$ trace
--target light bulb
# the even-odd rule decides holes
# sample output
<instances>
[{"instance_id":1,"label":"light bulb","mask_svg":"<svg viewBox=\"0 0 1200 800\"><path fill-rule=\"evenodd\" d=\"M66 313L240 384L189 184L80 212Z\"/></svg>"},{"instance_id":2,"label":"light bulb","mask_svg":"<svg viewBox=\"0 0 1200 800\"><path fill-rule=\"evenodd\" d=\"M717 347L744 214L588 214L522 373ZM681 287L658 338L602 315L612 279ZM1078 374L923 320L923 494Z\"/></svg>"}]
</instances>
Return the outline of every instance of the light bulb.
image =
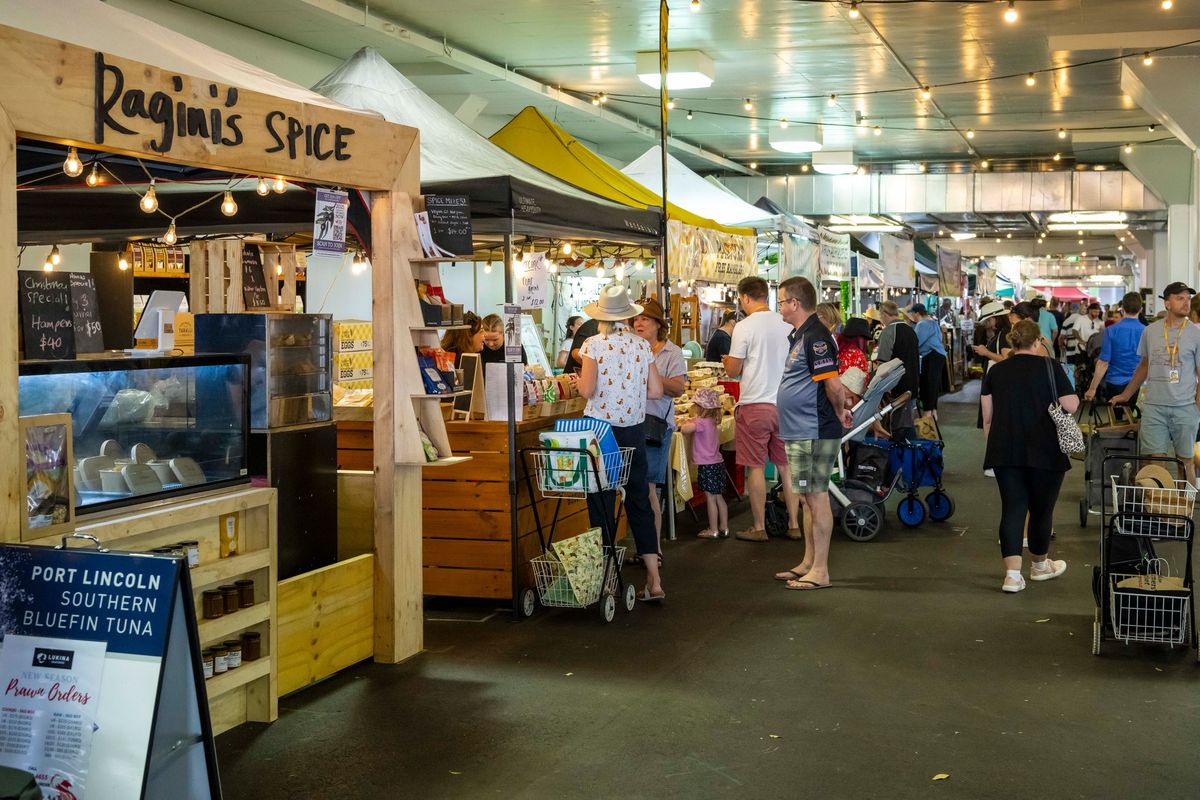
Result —
<instances>
[{"instance_id":1,"label":"light bulb","mask_svg":"<svg viewBox=\"0 0 1200 800\"><path fill-rule=\"evenodd\" d=\"M492 271L492 266L490 263L486 263L484 266L483 270L485 274L490 274Z\"/></svg>"},{"instance_id":2,"label":"light bulb","mask_svg":"<svg viewBox=\"0 0 1200 800\"><path fill-rule=\"evenodd\" d=\"M220 208L222 214L228 217L234 216L238 210L238 206L234 199L231 191L226 191L222 202Z\"/></svg>"},{"instance_id":3,"label":"light bulb","mask_svg":"<svg viewBox=\"0 0 1200 800\"><path fill-rule=\"evenodd\" d=\"M918 166L918 170L920 173L924 173L927 171L927 167L925 163L919 163Z\"/></svg>"},{"instance_id":4,"label":"light bulb","mask_svg":"<svg viewBox=\"0 0 1200 800\"><path fill-rule=\"evenodd\" d=\"M591 99L593 106L599 106L601 102L599 95L594 95Z\"/></svg>"},{"instance_id":5,"label":"light bulb","mask_svg":"<svg viewBox=\"0 0 1200 800\"><path fill-rule=\"evenodd\" d=\"M626 273L625 267L623 265L617 267L614 273L615 277L617 281L622 281L625 279Z\"/></svg>"},{"instance_id":6,"label":"light bulb","mask_svg":"<svg viewBox=\"0 0 1200 800\"><path fill-rule=\"evenodd\" d=\"M267 196L270 192L270 186L265 177L259 177L256 186L256 193L261 196Z\"/></svg>"},{"instance_id":7,"label":"light bulb","mask_svg":"<svg viewBox=\"0 0 1200 800\"><path fill-rule=\"evenodd\" d=\"M1036 85L1036 75L1032 72L1027 75L1025 82L1027 86L1032 87Z\"/></svg>"},{"instance_id":8,"label":"light bulb","mask_svg":"<svg viewBox=\"0 0 1200 800\"><path fill-rule=\"evenodd\" d=\"M89 187L95 187L100 183L101 179L98 168L98 163L94 162L93 166L86 179L86 182Z\"/></svg>"},{"instance_id":9,"label":"light bulb","mask_svg":"<svg viewBox=\"0 0 1200 800\"><path fill-rule=\"evenodd\" d=\"M1002 240L998 237L994 240L997 244L1001 243Z\"/></svg>"},{"instance_id":10,"label":"light bulb","mask_svg":"<svg viewBox=\"0 0 1200 800\"><path fill-rule=\"evenodd\" d=\"M837 94L830 94L826 104L830 107L834 107L837 102Z\"/></svg>"},{"instance_id":11,"label":"light bulb","mask_svg":"<svg viewBox=\"0 0 1200 800\"><path fill-rule=\"evenodd\" d=\"M944 229L939 229L938 232L938 236L943 236L946 234L945 233Z\"/></svg>"},{"instance_id":12,"label":"light bulb","mask_svg":"<svg viewBox=\"0 0 1200 800\"><path fill-rule=\"evenodd\" d=\"M1133 144L1125 144L1123 149L1125 154L1131 154L1133 151Z\"/></svg>"},{"instance_id":13,"label":"light bulb","mask_svg":"<svg viewBox=\"0 0 1200 800\"><path fill-rule=\"evenodd\" d=\"M675 107L675 101L673 98L668 100L667 105L668 110L673 110Z\"/></svg>"},{"instance_id":14,"label":"light bulb","mask_svg":"<svg viewBox=\"0 0 1200 800\"><path fill-rule=\"evenodd\" d=\"M565 255L569 255L572 253L573 247L570 242L564 242L561 247L561 252Z\"/></svg>"},{"instance_id":15,"label":"light bulb","mask_svg":"<svg viewBox=\"0 0 1200 800\"><path fill-rule=\"evenodd\" d=\"M150 185L147 190L146 194L142 196L139 204L142 211L146 213L154 213L158 208L158 203L155 186L155 181L152 177Z\"/></svg>"},{"instance_id":16,"label":"light bulb","mask_svg":"<svg viewBox=\"0 0 1200 800\"><path fill-rule=\"evenodd\" d=\"M690 10L693 12L699 12L701 9L701 0L691 0L690 5Z\"/></svg>"},{"instance_id":17,"label":"light bulb","mask_svg":"<svg viewBox=\"0 0 1200 800\"><path fill-rule=\"evenodd\" d=\"M282 276L283 274L283 268L282 264L277 264L276 267L275 271L277 276Z\"/></svg>"},{"instance_id":18,"label":"light bulb","mask_svg":"<svg viewBox=\"0 0 1200 800\"><path fill-rule=\"evenodd\" d=\"M1053 161L1056 162L1060 162L1061 160L1061 153L1056 152L1053 156Z\"/></svg>"},{"instance_id":19,"label":"light bulb","mask_svg":"<svg viewBox=\"0 0 1200 800\"><path fill-rule=\"evenodd\" d=\"M118 263L118 269L121 271L127 271L129 268L129 262L125 256L120 256Z\"/></svg>"},{"instance_id":20,"label":"light bulb","mask_svg":"<svg viewBox=\"0 0 1200 800\"><path fill-rule=\"evenodd\" d=\"M558 264L555 262L550 262L548 266L548 272L551 274L556 274L558 271Z\"/></svg>"},{"instance_id":21,"label":"light bulb","mask_svg":"<svg viewBox=\"0 0 1200 800\"><path fill-rule=\"evenodd\" d=\"M931 87L927 85L922 87L920 93L921 99L926 101L930 100L932 96Z\"/></svg>"},{"instance_id":22,"label":"light bulb","mask_svg":"<svg viewBox=\"0 0 1200 800\"><path fill-rule=\"evenodd\" d=\"M1006 236L1007 239L1012 239L1012 235L1011 233L1007 233Z\"/></svg>"},{"instance_id":23,"label":"light bulb","mask_svg":"<svg viewBox=\"0 0 1200 800\"><path fill-rule=\"evenodd\" d=\"M1161 5L1162 10L1171 10L1173 7L1173 0L1162 0Z\"/></svg>"},{"instance_id":24,"label":"light bulb","mask_svg":"<svg viewBox=\"0 0 1200 800\"><path fill-rule=\"evenodd\" d=\"M1078 239L1077 241L1079 245L1082 245L1084 242L1084 240L1082 239Z\"/></svg>"},{"instance_id":25,"label":"light bulb","mask_svg":"<svg viewBox=\"0 0 1200 800\"><path fill-rule=\"evenodd\" d=\"M876 136L881 136L883 131L880 126L877 125L873 127L873 134Z\"/></svg>"},{"instance_id":26,"label":"light bulb","mask_svg":"<svg viewBox=\"0 0 1200 800\"><path fill-rule=\"evenodd\" d=\"M789 124L788 120L785 118L780 120L779 124L780 128L784 129L788 128Z\"/></svg>"},{"instance_id":27,"label":"light bulb","mask_svg":"<svg viewBox=\"0 0 1200 800\"><path fill-rule=\"evenodd\" d=\"M608 100L607 93L601 92L599 96L599 100L601 104L606 104Z\"/></svg>"},{"instance_id":28,"label":"light bulb","mask_svg":"<svg viewBox=\"0 0 1200 800\"><path fill-rule=\"evenodd\" d=\"M1123 249L1123 245L1119 244L1117 247L1118 251L1122 251Z\"/></svg>"},{"instance_id":29,"label":"light bulb","mask_svg":"<svg viewBox=\"0 0 1200 800\"><path fill-rule=\"evenodd\" d=\"M1150 124L1149 124L1147 129L1150 133L1156 131L1156 127L1157 127L1156 123L1152 123Z\"/></svg>"},{"instance_id":30,"label":"light bulb","mask_svg":"<svg viewBox=\"0 0 1200 800\"><path fill-rule=\"evenodd\" d=\"M281 175L273 181L272 188L275 193L283 194L287 188L287 182Z\"/></svg>"},{"instance_id":31,"label":"light bulb","mask_svg":"<svg viewBox=\"0 0 1200 800\"><path fill-rule=\"evenodd\" d=\"M1057 132L1058 138L1062 140L1067 138L1067 131L1063 128L1059 128Z\"/></svg>"},{"instance_id":32,"label":"light bulb","mask_svg":"<svg viewBox=\"0 0 1200 800\"><path fill-rule=\"evenodd\" d=\"M605 267L597 267L596 272L596 278L604 278L606 273Z\"/></svg>"},{"instance_id":33,"label":"light bulb","mask_svg":"<svg viewBox=\"0 0 1200 800\"><path fill-rule=\"evenodd\" d=\"M856 0L852 0L848 13L849 19L858 19L860 16L859 4Z\"/></svg>"},{"instance_id":34,"label":"light bulb","mask_svg":"<svg viewBox=\"0 0 1200 800\"><path fill-rule=\"evenodd\" d=\"M61 262L62 258L58 245L54 245L49 254L48 259L54 266L58 266Z\"/></svg>"},{"instance_id":35,"label":"light bulb","mask_svg":"<svg viewBox=\"0 0 1200 800\"><path fill-rule=\"evenodd\" d=\"M1154 60L1148 51L1143 54L1143 65L1149 66L1153 64Z\"/></svg>"},{"instance_id":36,"label":"light bulb","mask_svg":"<svg viewBox=\"0 0 1200 800\"><path fill-rule=\"evenodd\" d=\"M976 135L974 129L968 129L965 134L967 139L974 139Z\"/></svg>"},{"instance_id":37,"label":"light bulb","mask_svg":"<svg viewBox=\"0 0 1200 800\"><path fill-rule=\"evenodd\" d=\"M638 259L635 263L634 267L636 271L640 271L645 267L645 263L642 259Z\"/></svg>"},{"instance_id":38,"label":"light bulb","mask_svg":"<svg viewBox=\"0 0 1200 800\"><path fill-rule=\"evenodd\" d=\"M686 117L689 121L693 119L693 113L690 109L689 111L688 109Z\"/></svg>"},{"instance_id":39,"label":"light bulb","mask_svg":"<svg viewBox=\"0 0 1200 800\"><path fill-rule=\"evenodd\" d=\"M1019 15L1015 5L1015 0L1009 0L1008 4L1003 16L1005 22L1011 24L1017 22Z\"/></svg>"},{"instance_id":40,"label":"light bulb","mask_svg":"<svg viewBox=\"0 0 1200 800\"><path fill-rule=\"evenodd\" d=\"M517 251L515 255L513 260L514 266L519 266L523 265L524 261L524 256L523 251Z\"/></svg>"},{"instance_id":41,"label":"light bulb","mask_svg":"<svg viewBox=\"0 0 1200 800\"><path fill-rule=\"evenodd\" d=\"M749 168L753 170L757 169L758 165L756 161L752 161L748 163Z\"/></svg>"},{"instance_id":42,"label":"light bulb","mask_svg":"<svg viewBox=\"0 0 1200 800\"><path fill-rule=\"evenodd\" d=\"M83 172L83 165L78 154L77 148L70 147L63 165L63 170L65 174L71 177L78 177Z\"/></svg>"},{"instance_id":43,"label":"light bulb","mask_svg":"<svg viewBox=\"0 0 1200 800\"><path fill-rule=\"evenodd\" d=\"M810 169L810 165L806 163L801 165L801 171L805 173L807 173Z\"/></svg>"},{"instance_id":44,"label":"light bulb","mask_svg":"<svg viewBox=\"0 0 1200 800\"><path fill-rule=\"evenodd\" d=\"M743 107L745 111L752 111L754 107L751 98L746 98L743 103Z\"/></svg>"},{"instance_id":45,"label":"light bulb","mask_svg":"<svg viewBox=\"0 0 1200 800\"><path fill-rule=\"evenodd\" d=\"M980 162L980 168L984 170L988 169L990 165L989 161L985 159Z\"/></svg>"},{"instance_id":46,"label":"light bulb","mask_svg":"<svg viewBox=\"0 0 1200 800\"><path fill-rule=\"evenodd\" d=\"M1080 257L1087 257L1087 253L1086 251L1082 251L1080 255L1082 256Z\"/></svg>"},{"instance_id":47,"label":"light bulb","mask_svg":"<svg viewBox=\"0 0 1200 800\"><path fill-rule=\"evenodd\" d=\"M173 219L168 228L161 238L163 242L168 245L174 245L177 241L176 225Z\"/></svg>"},{"instance_id":48,"label":"light bulb","mask_svg":"<svg viewBox=\"0 0 1200 800\"><path fill-rule=\"evenodd\" d=\"M52 272L54 267L51 261L47 258L43 265L43 270L46 272Z\"/></svg>"}]
</instances>

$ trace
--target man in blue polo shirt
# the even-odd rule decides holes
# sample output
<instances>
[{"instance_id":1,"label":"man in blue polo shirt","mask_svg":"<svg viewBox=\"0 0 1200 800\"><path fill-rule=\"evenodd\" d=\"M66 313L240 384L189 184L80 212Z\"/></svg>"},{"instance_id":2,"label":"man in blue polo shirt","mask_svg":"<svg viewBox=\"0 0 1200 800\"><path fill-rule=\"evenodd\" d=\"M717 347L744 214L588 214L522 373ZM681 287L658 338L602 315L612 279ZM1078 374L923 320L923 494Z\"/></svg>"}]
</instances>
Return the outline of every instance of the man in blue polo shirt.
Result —
<instances>
[{"instance_id":1,"label":"man in blue polo shirt","mask_svg":"<svg viewBox=\"0 0 1200 800\"><path fill-rule=\"evenodd\" d=\"M1142 297L1136 292L1129 292L1122 298L1121 305L1124 315L1122 320L1104 329L1101 349L1091 383L1084 395L1085 400L1092 401L1099 397L1102 401L1122 394L1142 359L1137 350L1145 327L1138 318L1142 307Z\"/></svg>"},{"instance_id":2,"label":"man in blue polo shirt","mask_svg":"<svg viewBox=\"0 0 1200 800\"><path fill-rule=\"evenodd\" d=\"M781 282L778 291L780 314L794 329L788 338L790 345L776 399L781 439L784 443L793 488L806 508L804 516L805 554L801 564L775 576L793 590L811 590L829 587L828 555L833 523L828 493L828 486L844 429L850 425L851 413L845 406L845 392L839 379L837 347L828 330L815 314L817 295L813 284L803 277L794 277Z\"/></svg>"}]
</instances>

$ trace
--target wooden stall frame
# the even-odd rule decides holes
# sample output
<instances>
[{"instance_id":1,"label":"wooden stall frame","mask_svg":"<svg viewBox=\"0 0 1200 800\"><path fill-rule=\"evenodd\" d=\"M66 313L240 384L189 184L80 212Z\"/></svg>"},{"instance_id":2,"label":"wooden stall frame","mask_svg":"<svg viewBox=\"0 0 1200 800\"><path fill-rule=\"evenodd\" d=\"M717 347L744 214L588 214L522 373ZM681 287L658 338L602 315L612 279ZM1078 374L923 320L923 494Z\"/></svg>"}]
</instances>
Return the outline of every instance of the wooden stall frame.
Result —
<instances>
[{"instance_id":1,"label":"wooden stall frame","mask_svg":"<svg viewBox=\"0 0 1200 800\"><path fill-rule=\"evenodd\" d=\"M0 26L0 63L7 77L0 85L0 259L9 281L15 281L17 268L16 141L25 137L164 162L205 167L239 174L268 175L371 191L376 361L376 482L374 656L378 661L395 662L416 654L422 648L421 515L397 511L420 507L422 451L417 423L418 409L408 398L418 377L414 355L403 332L420 318L409 262L417 240L410 199L418 194L419 142L417 130L334 107L290 100L190 76L6 26ZM0 509L0 536L9 541L19 536L24 463L18 428L18 332L14 323L0 329L0 488L5 500ZM123 112L114 79L120 73L124 92L164 93L171 102L228 120L237 113L240 126L237 138L213 138L175 134L167 145L162 126ZM288 131L293 120L301 137L323 130L327 149L275 147L278 136L267 124L271 119ZM18 320L16 292L0 292L0 318ZM439 415L421 407L420 416L431 436L446 437Z\"/></svg>"}]
</instances>

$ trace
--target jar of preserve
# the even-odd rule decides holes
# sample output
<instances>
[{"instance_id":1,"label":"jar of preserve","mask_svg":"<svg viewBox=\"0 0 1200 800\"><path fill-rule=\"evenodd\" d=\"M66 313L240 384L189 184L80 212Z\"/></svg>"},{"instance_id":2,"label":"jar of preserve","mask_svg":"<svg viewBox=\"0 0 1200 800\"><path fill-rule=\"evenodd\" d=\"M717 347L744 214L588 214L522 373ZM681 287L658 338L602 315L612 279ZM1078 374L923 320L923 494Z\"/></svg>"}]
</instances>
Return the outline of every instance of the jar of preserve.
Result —
<instances>
[{"instance_id":1,"label":"jar of preserve","mask_svg":"<svg viewBox=\"0 0 1200 800\"><path fill-rule=\"evenodd\" d=\"M212 652L214 660L214 675L222 674L228 671L228 651L223 645L212 648Z\"/></svg>"},{"instance_id":2,"label":"jar of preserve","mask_svg":"<svg viewBox=\"0 0 1200 800\"><path fill-rule=\"evenodd\" d=\"M255 602L254 591L254 581L251 579L240 579L235 581L235 585L238 587L240 608L245 608L253 606Z\"/></svg>"},{"instance_id":3,"label":"jar of preserve","mask_svg":"<svg viewBox=\"0 0 1200 800\"><path fill-rule=\"evenodd\" d=\"M212 678L214 673L214 657L211 649L203 651L202 656L203 670L205 680Z\"/></svg>"},{"instance_id":4,"label":"jar of preserve","mask_svg":"<svg viewBox=\"0 0 1200 800\"><path fill-rule=\"evenodd\" d=\"M254 631L247 631L241 635L241 639L242 651L241 655L243 661L251 661L256 660L261 657L261 633Z\"/></svg>"},{"instance_id":5,"label":"jar of preserve","mask_svg":"<svg viewBox=\"0 0 1200 800\"><path fill-rule=\"evenodd\" d=\"M240 593L238 587L233 584L228 584L217 587L223 596L223 608L225 614L232 614L238 611L240 607Z\"/></svg>"},{"instance_id":6,"label":"jar of preserve","mask_svg":"<svg viewBox=\"0 0 1200 800\"><path fill-rule=\"evenodd\" d=\"M241 666L243 658L243 654L242 645L240 639L233 639L222 642L223 647L227 649L226 665L228 669L234 669Z\"/></svg>"},{"instance_id":7,"label":"jar of preserve","mask_svg":"<svg viewBox=\"0 0 1200 800\"><path fill-rule=\"evenodd\" d=\"M225 609L224 593L220 590L205 590L202 595L203 601L203 617L206 619L215 619L223 616Z\"/></svg>"},{"instance_id":8,"label":"jar of preserve","mask_svg":"<svg viewBox=\"0 0 1200 800\"><path fill-rule=\"evenodd\" d=\"M200 551L199 542L194 540L179 542L179 546L183 548L186 554L189 568L194 568L198 566L200 562Z\"/></svg>"}]
</instances>

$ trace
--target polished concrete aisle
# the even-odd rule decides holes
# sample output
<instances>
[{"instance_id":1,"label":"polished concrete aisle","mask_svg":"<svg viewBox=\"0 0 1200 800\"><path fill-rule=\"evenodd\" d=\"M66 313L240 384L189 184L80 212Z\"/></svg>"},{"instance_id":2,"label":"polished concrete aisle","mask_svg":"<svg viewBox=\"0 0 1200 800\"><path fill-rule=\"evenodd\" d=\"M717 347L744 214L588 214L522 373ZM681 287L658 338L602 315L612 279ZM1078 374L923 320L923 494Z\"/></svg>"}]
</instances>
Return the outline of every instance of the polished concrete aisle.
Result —
<instances>
[{"instance_id":1,"label":"polished concrete aisle","mask_svg":"<svg viewBox=\"0 0 1200 800\"><path fill-rule=\"evenodd\" d=\"M1110 644L1103 658L1091 656L1091 564L1095 561L1097 525L1081 532L1076 515L1083 469L1070 472L1057 515L1057 552L1071 564L1065 577L1004 596L996 533L998 499L993 482L983 477L974 405L946 406L947 486L959 508L950 522L903 530L890 511L884 533L873 543L857 544L835 534L832 563L835 588L816 592L785 591L771 575L798 562L801 546L792 542L700 541L687 529L665 550L665 606L637 608L606 626L595 611L547 611L524 623L460 606L428 613L427 653L399 666L362 665L283 701L277 724L244 726L218 739L225 795L230 800L389 798L1035 798L1200 798L1200 671L1193 654Z\"/></svg>"}]
</instances>

